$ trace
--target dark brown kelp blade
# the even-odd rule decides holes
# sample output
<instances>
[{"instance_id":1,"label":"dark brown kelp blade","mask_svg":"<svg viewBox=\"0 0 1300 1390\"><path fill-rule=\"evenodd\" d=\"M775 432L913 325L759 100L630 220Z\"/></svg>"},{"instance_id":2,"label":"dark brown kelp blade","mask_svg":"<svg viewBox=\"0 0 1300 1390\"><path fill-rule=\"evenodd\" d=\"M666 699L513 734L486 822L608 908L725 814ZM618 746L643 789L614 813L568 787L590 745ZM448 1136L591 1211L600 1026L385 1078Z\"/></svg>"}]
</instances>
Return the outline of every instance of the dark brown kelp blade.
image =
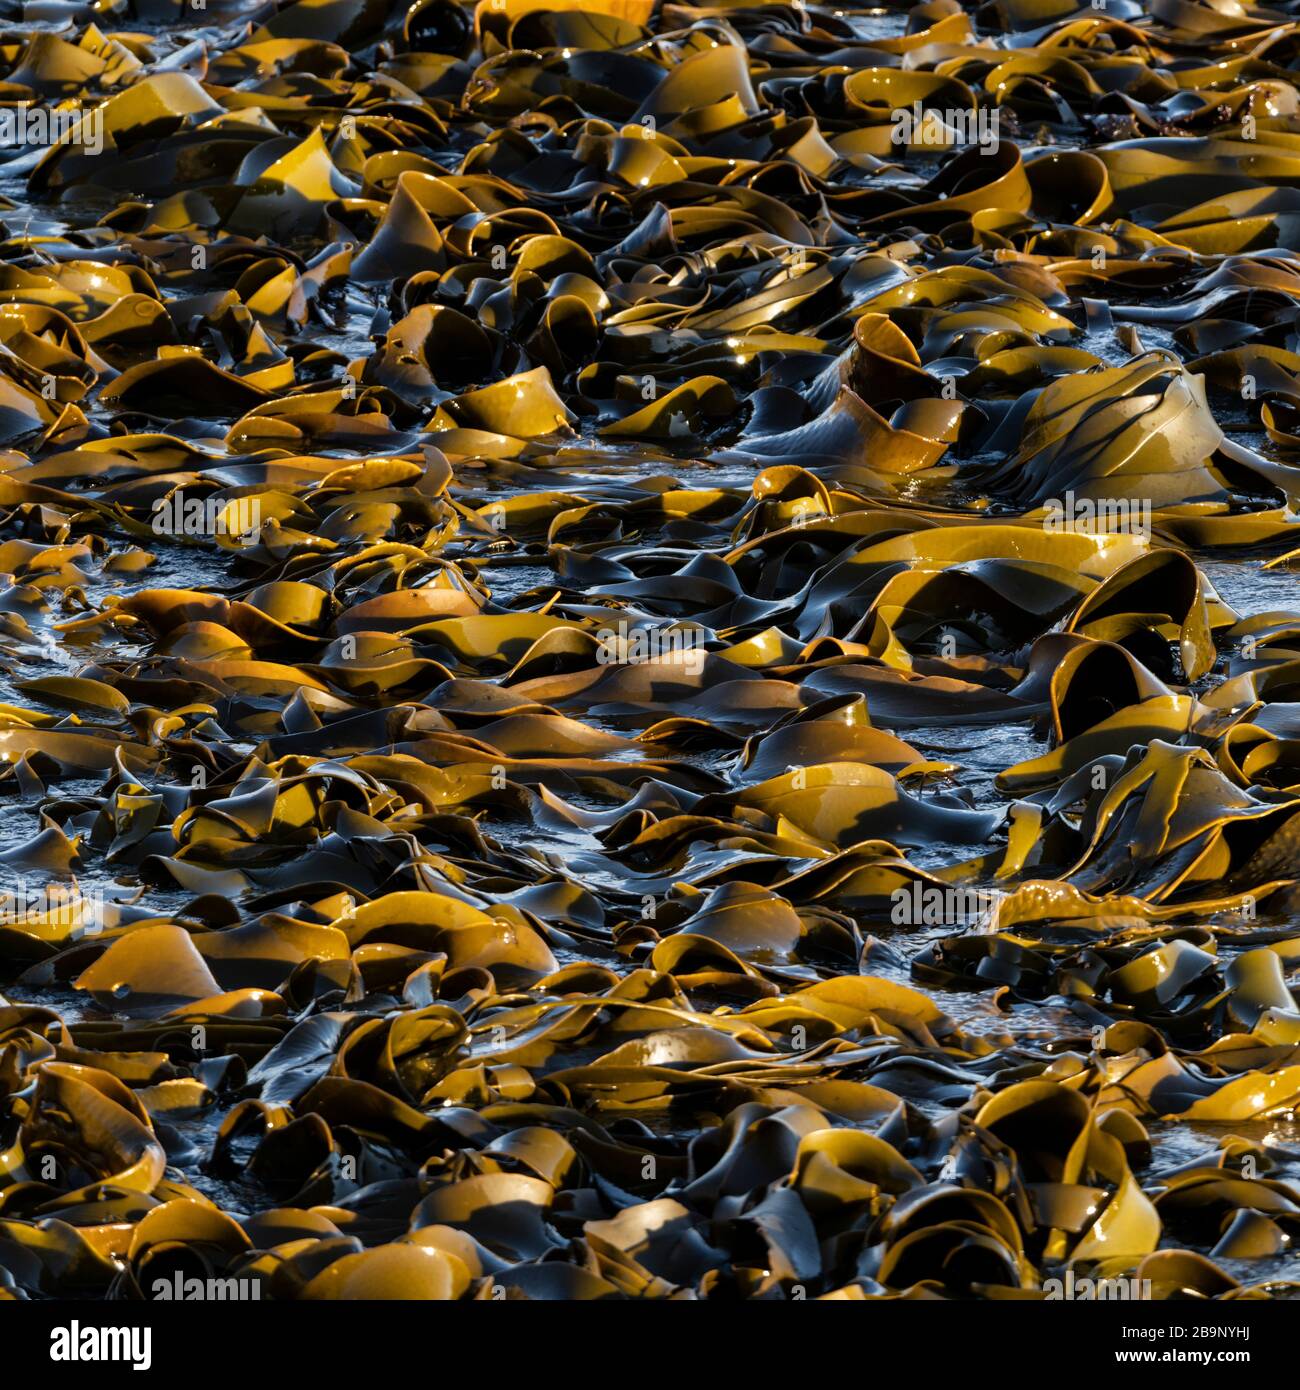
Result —
<instances>
[{"instance_id":1,"label":"dark brown kelp blade","mask_svg":"<svg viewBox=\"0 0 1300 1390\"><path fill-rule=\"evenodd\" d=\"M1294 1298L1300 1159L1284 1140L1300 1109L1300 532L1296 27L1285 10L1159 2L1102 14L1036 0L882 9L601 0L225 3L192 31L152 6L21 16L0 4L0 595L0 1299L152 1299L213 1281L268 1300L1049 1299L1084 1279L1162 1299Z\"/></svg>"}]
</instances>

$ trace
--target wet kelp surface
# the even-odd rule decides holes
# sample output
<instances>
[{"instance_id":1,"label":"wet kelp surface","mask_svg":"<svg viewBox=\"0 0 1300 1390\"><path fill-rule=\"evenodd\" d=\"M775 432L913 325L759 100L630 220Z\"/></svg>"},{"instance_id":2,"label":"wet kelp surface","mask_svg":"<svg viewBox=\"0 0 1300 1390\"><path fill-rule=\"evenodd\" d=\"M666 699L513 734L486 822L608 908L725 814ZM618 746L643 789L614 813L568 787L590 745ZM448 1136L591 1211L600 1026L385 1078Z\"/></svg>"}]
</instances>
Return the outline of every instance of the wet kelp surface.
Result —
<instances>
[{"instance_id":1,"label":"wet kelp surface","mask_svg":"<svg viewBox=\"0 0 1300 1390\"><path fill-rule=\"evenodd\" d=\"M1300 1224L1300 611L1298 607L1300 196L1299 29L1286 8L1174 0L1010 0L891 9L507 1L137 4L8 6L0 46L5 240L0 245L0 873L0 1297L150 1297L204 1278L243 1279L264 1298L1047 1298L1072 1278L1136 1280L1149 1297L1295 1297L1288 1254Z\"/></svg>"}]
</instances>

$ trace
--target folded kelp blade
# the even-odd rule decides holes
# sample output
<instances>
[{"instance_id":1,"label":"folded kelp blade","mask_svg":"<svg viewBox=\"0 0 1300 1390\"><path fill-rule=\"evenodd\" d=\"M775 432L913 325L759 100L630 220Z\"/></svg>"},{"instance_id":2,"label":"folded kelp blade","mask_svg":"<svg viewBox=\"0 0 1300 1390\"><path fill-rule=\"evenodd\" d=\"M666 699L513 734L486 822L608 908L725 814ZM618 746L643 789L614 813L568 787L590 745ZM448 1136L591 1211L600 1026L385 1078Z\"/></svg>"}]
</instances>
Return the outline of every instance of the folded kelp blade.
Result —
<instances>
[{"instance_id":1,"label":"folded kelp blade","mask_svg":"<svg viewBox=\"0 0 1300 1390\"><path fill-rule=\"evenodd\" d=\"M1138 894L1159 902L1177 896L1194 898L1217 886L1261 896L1292 880L1294 865L1288 858L1300 829L1300 800L1262 800L1231 785L1206 752L1156 740L1131 750L1110 786L1092 794L1081 826L1088 846L1067 877L1085 890L1138 888Z\"/></svg>"},{"instance_id":2,"label":"folded kelp blade","mask_svg":"<svg viewBox=\"0 0 1300 1390\"><path fill-rule=\"evenodd\" d=\"M91 993L99 1003L111 1008L125 1006L129 1011L162 1011L182 1002L191 1003L220 993L219 986L199 954L188 932L181 926L158 925L142 927L111 943L101 956L77 978L76 986Z\"/></svg>"},{"instance_id":3,"label":"folded kelp blade","mask_svg":"<svg viewBox=\"0 0 1300 1390\"><path fill-rule=\"evenodd\" d=\"M1029 508L1064 500L1068 493L1086 500L1137 498L1158 509L1223 497L1224 487L1210 469L1211 456L1223 437L1205 400L1203 380L1188 375L1177 362L1163 354L1152 354L1125 367L1109 368L1062 379L1045 387L1026 415L1019 449L1005 463L972 475L971 482Z\"/></svg>"},{"instance_id":4,"label":"folded kelp blade","mask_svg":"<svg viewBox=\"0 0 1300 1390\"><path fill-rule=\"evenodd\" d=\"M1296 1108L1300 615L1292 611L1297 422L1294 38L1282 14L1171 3L1115 18L1021 0L873 15L815 5L708 10L627 0L297 1L268 16L231 3L200 33L38 20L0 42L6 125L0 309L0 1296L157 1298L215 1278L270 1299L1042 1298L1073 1279L1138 1278L1159 1298L1285 1295L1280 1260L1298 1229L1295 1159L1276 1138Z\"/></svg>"},{"instance_id":5,"label":"folded kelp blade","mask_svg":"<svg viewBox=\"0 0 1300 1390\"><path fill-rule=\"evenodd\" d=\"M868 492L884 493L896 491L898 478L933 467L942 459L949 441L938 434L933 437L904 428L895 428L850 388L845 385L825 411L813 421L784 432L744 440L733 450L714 457L721 464L745 462L755 467L767 467L774 463L798 465L825 479L854 485ZM943 429L939 421L932 421L930 428Z\"/></svg>"},{"instance_id":6,"label":"folded kelp blade","mask_svg":"<svg viewBox=\"0 0 1300 1390\"><path fill-rule=\"evenodd\" d=\"M19 1193L10 1184L44 1184L49 1195L82 1193L89 1199L96 1185L106 1183L148 1195L163 1178L166 1159L143 1107L123 1082L95 1068L50 1061L41 1064L29 1110L12 1146L4 1156L5 1206L13 1205Z\"/></svg>"},{"instance_id":7,"label":"folded kelp blade","mask_svg":"<svg viewBox=\"0 0 1300 1390\"><path fill-rule=\"evenodd\" d=\"M1153 738L1175 738L1208 744L1221 722L1191 695L1177 695L1120 645L1092 640L1071 642L1054 637L1043 640L1043 656L1053 660L1042 664L1050 674L1047 683L1053 751L1000 772L996 785L1010 792L1067 784L1072 776L1090 777L1089 769L1108 756L1124 756L1132 747L1148 743ZM1042 684L1031 663L1030 675L1018 690L1025 695ZM1093 778L1099 788L1105 783L1105 771Z\"/></svg>"},{"instance_id":8,"label":"folded kelp blade","mask_svg":"<svg viewBox=\"0 0 1300 1390\"><path fill-rule=\"evenodd\" d=\"M741 756L745 781L764 781L787 768L835 762L869 764L897 776L922 772L952 771L952 765L927 762L917 750L889 733L871 728L866 697L849 695L818 702L778 722L770 731L750 738Z\"/></svg>"},{"instance_id":9,"label":"folded kelp blade","mask_svg":"<svg viewBox=\"0 0 1300 1390\"><path fill-rule=\"evenodd\" d=\"M868 839L890 839L902 844L923 844L936 837L956 843L978 843L990 837L1001 818L995 813L979 813L960 805L917 799L900 787L894 777L882 769L857 762L837 762L802 768L751 787L735 798L735 807L755 809L770 818L782 817L829 847L843 849ZM714 804L711 799L696 805L699 812Z\"/></svg>"},{"instance_id":10,"label":"folded kelp blade","mask_svg":"<svg viewBox=\"0 0 1300 1390\"><path fill-rule=\"evenodd\" d=\"M1191 560L1179 551L1163 550L1144 556L1113 574L1086 598L1072 617L1067 629L1131 647L1138 634L1152 632L1167 639L1176 631L1182 667L1187 681L1196 681L1212 668L1216 655L1203 579ZM1168 619L1158 628L1151 623L1151 614Z\"/></svg>"}]
</instances>

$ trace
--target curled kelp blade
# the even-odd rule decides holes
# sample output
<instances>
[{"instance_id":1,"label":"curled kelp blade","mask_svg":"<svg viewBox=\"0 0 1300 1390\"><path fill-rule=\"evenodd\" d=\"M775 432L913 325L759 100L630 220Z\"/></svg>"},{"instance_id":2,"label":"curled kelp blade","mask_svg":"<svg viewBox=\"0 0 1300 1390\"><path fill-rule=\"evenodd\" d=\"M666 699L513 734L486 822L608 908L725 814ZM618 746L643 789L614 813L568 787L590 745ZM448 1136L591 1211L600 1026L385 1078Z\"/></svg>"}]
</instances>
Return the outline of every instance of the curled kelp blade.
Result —
<instances>
[{"instance_id":1,"label":"curled kelp blade","mask_svg":"<svg viewBox=\"0 0 1300 1390\"><path fill-rule=\"evenodd\" d=\"M0 171L0 790L0 1298L182 1298L214 1281L264 1299L1045 1299L1080 1280L1134 1279L1156 1299L1284 1296L1300 1166L1276 1134L1298 1110L1300 616L1294 595L1300 440L1294 34L1280 11L1173 3L1101 15L1024 0L878 11L579 0L286 5L267 15L236 0L198 32L110 15L11 18L0 48Z\"/></svg>"}]
</instances>

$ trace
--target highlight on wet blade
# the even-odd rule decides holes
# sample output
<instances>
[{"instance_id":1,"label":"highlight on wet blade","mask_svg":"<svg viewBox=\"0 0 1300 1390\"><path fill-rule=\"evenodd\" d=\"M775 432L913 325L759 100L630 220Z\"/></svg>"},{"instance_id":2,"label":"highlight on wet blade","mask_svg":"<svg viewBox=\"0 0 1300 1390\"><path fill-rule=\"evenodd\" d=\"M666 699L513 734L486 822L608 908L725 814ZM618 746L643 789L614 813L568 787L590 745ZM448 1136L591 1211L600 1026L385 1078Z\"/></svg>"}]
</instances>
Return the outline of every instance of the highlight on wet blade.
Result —
<instances>
[{"instance_id":1,"label":"highlight on wet blade","mask_svg":"<svg viewBox=\"0 0 1300 1390\"><path fill-rule=\"evenodd\" d=\"M1300 10L1235 0L945 0L854 9L806 0L0 0L0 1300L1250 1301L1300 1298Z\"/></svg>"}]
</instances>

